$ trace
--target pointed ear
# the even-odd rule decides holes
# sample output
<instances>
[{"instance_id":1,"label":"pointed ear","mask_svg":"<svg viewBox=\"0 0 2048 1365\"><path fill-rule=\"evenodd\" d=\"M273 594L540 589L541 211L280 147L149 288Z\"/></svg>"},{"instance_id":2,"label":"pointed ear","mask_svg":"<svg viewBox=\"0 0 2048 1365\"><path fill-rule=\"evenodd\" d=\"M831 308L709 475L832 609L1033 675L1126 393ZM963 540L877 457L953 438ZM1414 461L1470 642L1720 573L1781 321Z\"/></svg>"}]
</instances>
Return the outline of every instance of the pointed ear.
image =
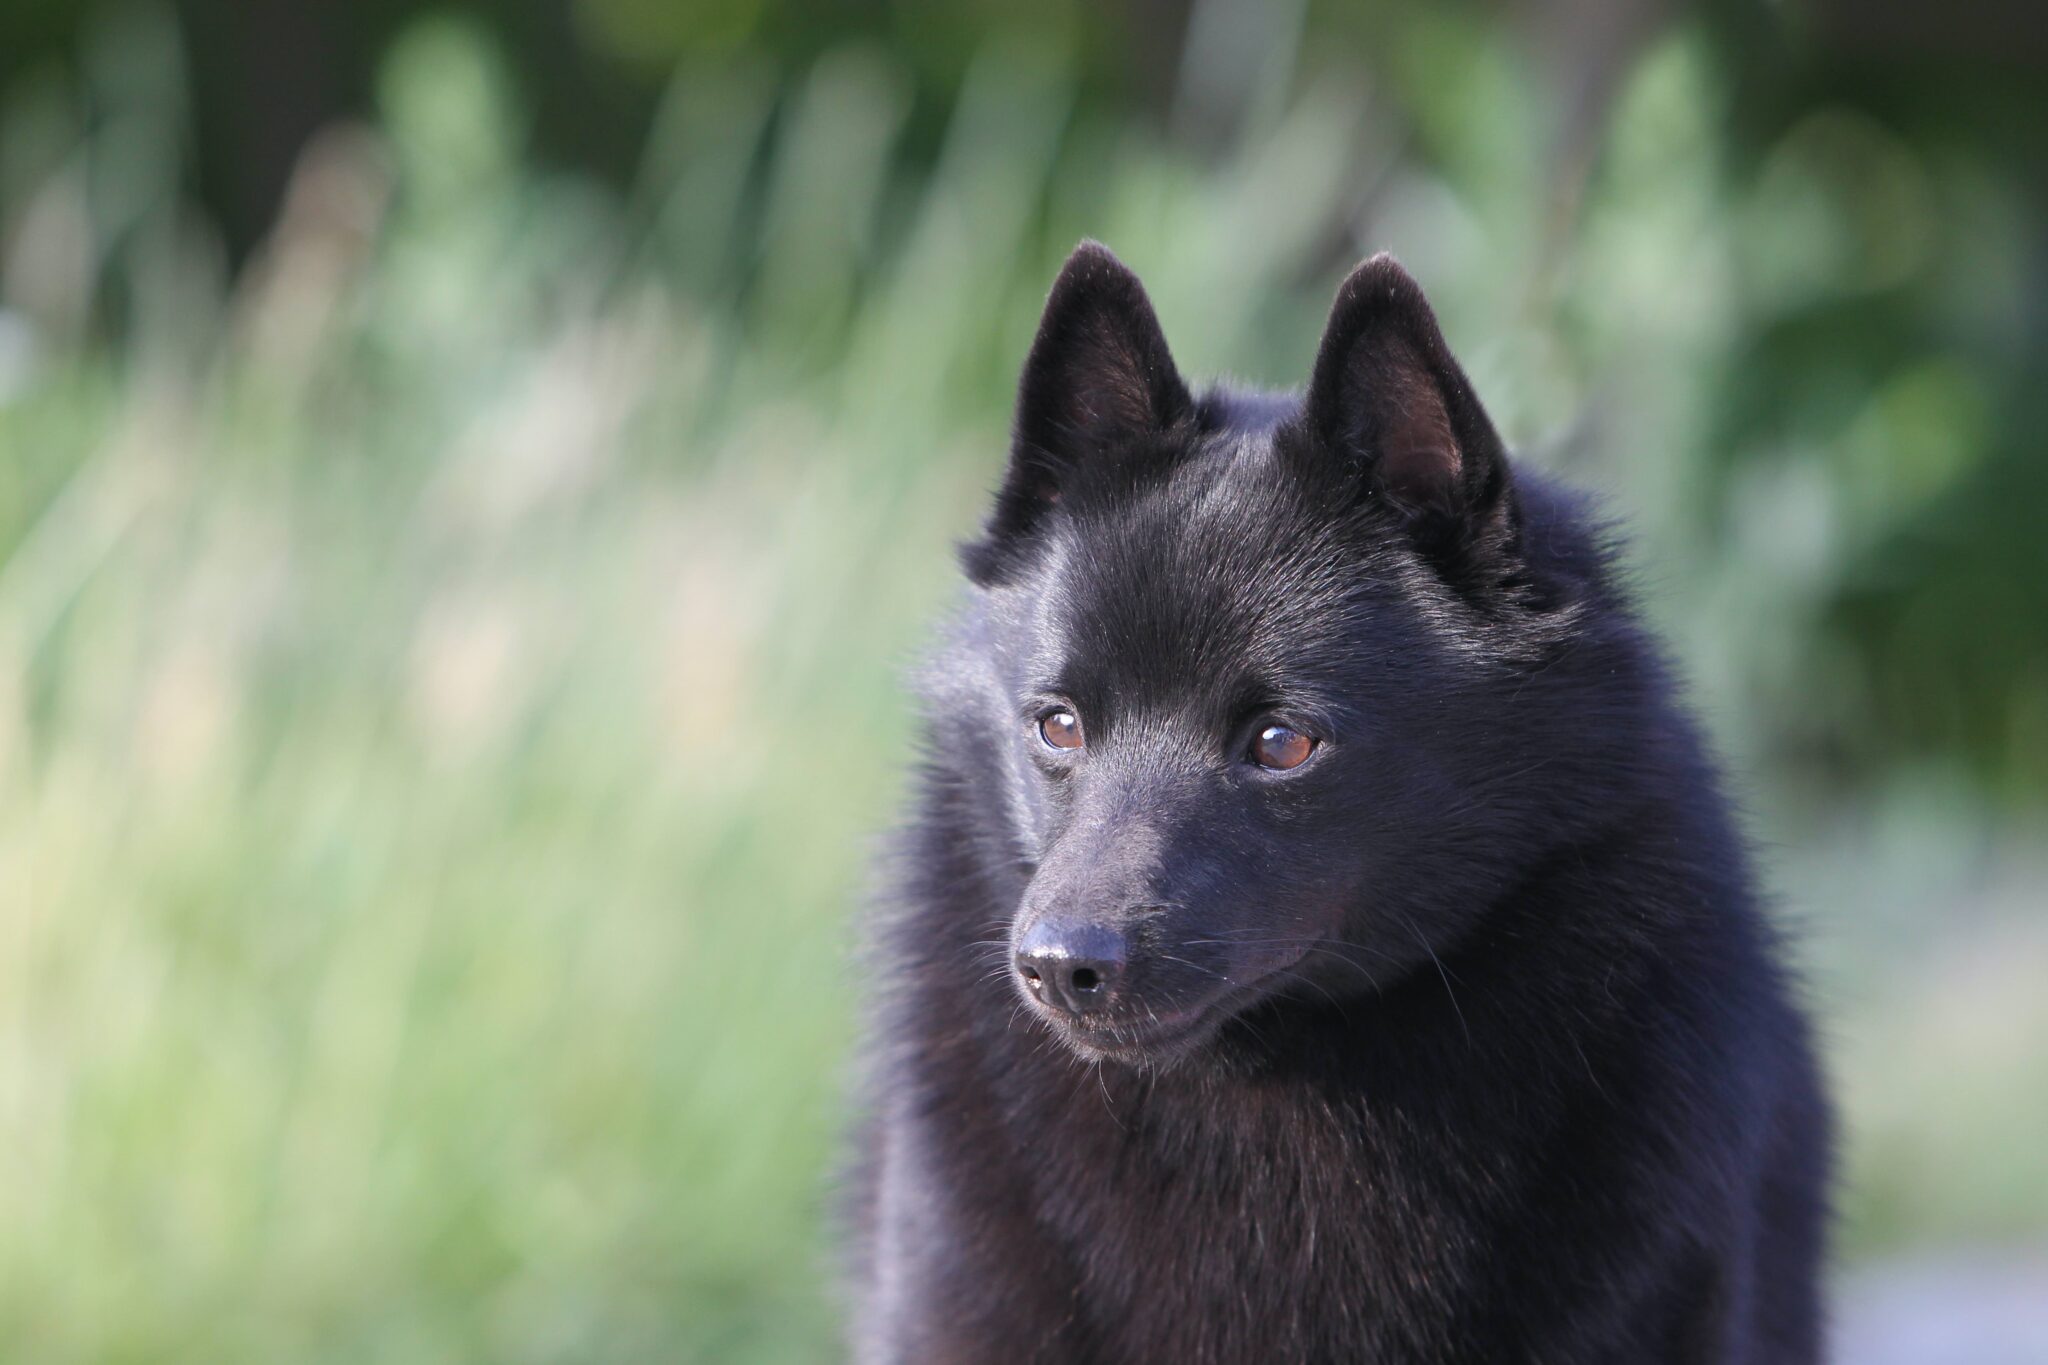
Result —
<instances>
[{"instance_id":1,"label":"pointed ear","mask_svg":"<svg viewBox=\"0 0 2048 1365\"><path fill-rule=\"evenodd\" d=\"M1504 511L1509 494L1506 459L1499 438L1447 346L1418 283L1390 256L1383 253L1358 266L1339 289L1314 366L1305 407L1307 422L1324 451L1364 477L1367 490L1400 510L1416 528L1434 536L1487 523Z\"/></svg>"},{"instance_id":2,"label":"pointed ear","mask_svg":"<svg viewBox=\"0 0 2048 1365\"><path fill-rule=\"evenodd\" d=\"M985 583L998 576L1009 553L1071 486L1078 471L1089 462L1140 460L1157 445L1156 438L1193 415L1194 403L1174 364L1155 313L1137 277L1101 244L1085 240L1068 258L1052 288L1020 381L1010 464L983 538L963 551L970 577Z\"/></svg>"}]
</instances>

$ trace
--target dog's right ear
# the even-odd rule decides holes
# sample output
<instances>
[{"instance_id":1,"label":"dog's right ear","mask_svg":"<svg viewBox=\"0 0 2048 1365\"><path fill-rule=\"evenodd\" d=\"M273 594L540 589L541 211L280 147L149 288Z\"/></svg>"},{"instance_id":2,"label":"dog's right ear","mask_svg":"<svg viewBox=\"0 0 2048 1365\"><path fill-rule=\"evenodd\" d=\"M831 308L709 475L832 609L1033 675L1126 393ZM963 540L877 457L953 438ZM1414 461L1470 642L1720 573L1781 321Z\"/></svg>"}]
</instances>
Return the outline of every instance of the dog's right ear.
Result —
<instances>
[{"instance_id":1,"label":"dog's right ear","mask_svg":"<svg viewBox=\"0 0 2048 1365\"><path fill-rule=\"evenodd\" d=\"M1174 364L1155 313L1138 278L1101 244L1084 240L1068 258L1052 288L1020 381L1009 467L981 539L962 548L962 560L971 579L985 585L1000 577L1017 547L1070 488L1077 472L1091 461L1137 462L1156 452L1162 434L1193 416L1194 403Z\"/></svg>"}]
</instances>

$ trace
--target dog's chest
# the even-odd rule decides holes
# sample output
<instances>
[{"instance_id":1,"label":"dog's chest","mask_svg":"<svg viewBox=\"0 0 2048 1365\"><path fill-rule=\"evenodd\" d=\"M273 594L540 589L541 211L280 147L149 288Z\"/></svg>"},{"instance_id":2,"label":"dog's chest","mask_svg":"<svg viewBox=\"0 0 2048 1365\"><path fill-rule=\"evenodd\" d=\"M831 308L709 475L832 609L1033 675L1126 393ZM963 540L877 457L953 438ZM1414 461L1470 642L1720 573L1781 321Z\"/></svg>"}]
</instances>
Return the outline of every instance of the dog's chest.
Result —
<instances>
[{"instance_id":1,"label":"dog's chest","mask_svg":"<svg viewBox=\"0 0 2048 1365\"><path fill-rule=\"evenodd\" d=\"M1359 1347L1384 1342L1388 1358L1408 1358L1441 1330L1445 1309L1470 1275L1477 1211L1413 1138L1361 1105L1318 1103L1284 1091L1160 1092L1129 1081L1074 1090L1062 1141L1026 1157L1038 1213L1066 1249L1080 1281L1074 1294L1112 1360L1357 1359Z\"/></svg>"}]
</instances>

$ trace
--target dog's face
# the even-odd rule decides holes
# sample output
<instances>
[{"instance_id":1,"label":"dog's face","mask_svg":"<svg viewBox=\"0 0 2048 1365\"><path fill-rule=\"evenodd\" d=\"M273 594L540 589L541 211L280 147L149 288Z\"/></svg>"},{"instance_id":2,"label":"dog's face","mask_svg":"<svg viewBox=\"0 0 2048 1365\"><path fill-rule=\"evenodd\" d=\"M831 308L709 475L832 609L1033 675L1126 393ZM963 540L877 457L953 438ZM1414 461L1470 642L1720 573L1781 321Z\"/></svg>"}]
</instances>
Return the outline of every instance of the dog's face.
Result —
<instances>
[{"instance_id":1,"label":"dog's face","mask_svg":"<svg viewBox=\"0 0 2048 1365\"><path fill-rule=\"evenodd\" d=\"M1341 292L1305 400L1192 398L1177 376L1142 288L1105 250L1084 245L1056 285L1023 379L1012 466L986 533L966 556L982 594L1016 837L1031 874L1010 923L1011 982L1035 1015L1084 1055L1153 1064L1189 1055L1245 1011L1280 998L1312 1008L1400 982L1465 929L1498 871L1504 814L1487 793L1504 757L1485 735L1510 670L1500 667L1490 617L1523 610L1514 581L1514 510L1503 453L1412 281L1384 258L1361 267Z\"/></svg>"}]
</instances>

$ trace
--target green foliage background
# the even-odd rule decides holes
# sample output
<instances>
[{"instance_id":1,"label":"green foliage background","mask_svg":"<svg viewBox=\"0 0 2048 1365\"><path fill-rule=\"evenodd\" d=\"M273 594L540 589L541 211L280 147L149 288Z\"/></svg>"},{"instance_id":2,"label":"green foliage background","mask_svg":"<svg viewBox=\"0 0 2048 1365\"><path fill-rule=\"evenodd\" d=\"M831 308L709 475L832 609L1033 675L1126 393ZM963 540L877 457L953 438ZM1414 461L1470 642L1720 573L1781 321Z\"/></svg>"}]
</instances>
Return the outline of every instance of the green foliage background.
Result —
<instances>
[{"instance_id":1,"label":"green foliage background","mask_svg":"<svg viewBox=\"0 0 2048 1365\"><path fill-rule=\"evenodd\" d=\"M232 264L194 187L189 43L175 11L113 9L76 22L0 85L0 1158L0 1356L30 1361L833 1359L827 1177L852 1091L851 918L916 734L897 679L952 590L948 556L999 470L1009 389L1049 277L1078 236L1104 238L1146 277L1185 370L1283 386L1303 375L1330 293L1351 259L1390 246L1421 276L1502 428L1535 460L1597 487L1631 529L1642 583L1750 800L1776 890L1804 936L1850 1123L1845 1257L2048 1234L2048 1015L2040 817L2048 744L2040 430L2043 247L2033 112L1970 89L1988 117L1814 80L1759 102L1739 31L1708 16L1661 26L1616 67L1597 117L1573 122L1526 26L1486 9L1373 7L1373 25L1283 5L1249 28L1210 3L1171 51L1145 50L1135 10L1052 7L1029 27L971 7L934 29L875 15L797 29L791 7L593 2L576 10L585 40L628 64L653 110L634 167L612 177L541 154L515 37L477 14L393 14L365 110L306 149L273 232Z\"/></svg>"}]
</instances>

